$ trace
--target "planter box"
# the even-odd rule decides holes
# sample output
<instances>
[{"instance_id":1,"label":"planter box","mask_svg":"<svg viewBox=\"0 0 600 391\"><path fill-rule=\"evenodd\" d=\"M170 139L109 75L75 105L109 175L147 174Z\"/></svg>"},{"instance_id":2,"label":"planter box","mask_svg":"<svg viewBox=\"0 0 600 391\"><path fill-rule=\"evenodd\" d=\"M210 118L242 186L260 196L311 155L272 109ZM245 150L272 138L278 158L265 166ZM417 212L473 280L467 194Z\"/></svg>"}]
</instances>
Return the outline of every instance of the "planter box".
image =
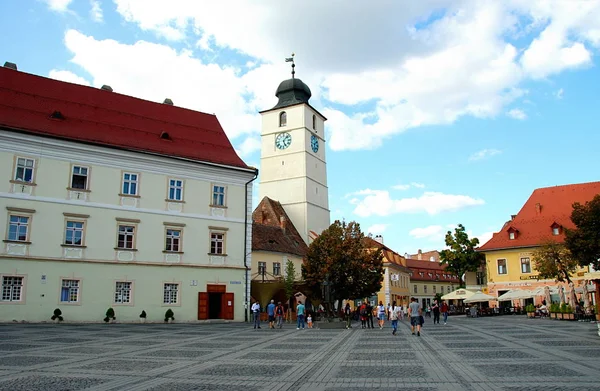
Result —
<instances>
[{"instance_id":1,"label":"planter box","mask_svg":"<svg viewBox=\"0 0 600 391\"><path fill-rule=\"evenodd\" d=\"M535 312L527 312L527 316L530 318L535 318Z\"/></svg>"}]
</instances>

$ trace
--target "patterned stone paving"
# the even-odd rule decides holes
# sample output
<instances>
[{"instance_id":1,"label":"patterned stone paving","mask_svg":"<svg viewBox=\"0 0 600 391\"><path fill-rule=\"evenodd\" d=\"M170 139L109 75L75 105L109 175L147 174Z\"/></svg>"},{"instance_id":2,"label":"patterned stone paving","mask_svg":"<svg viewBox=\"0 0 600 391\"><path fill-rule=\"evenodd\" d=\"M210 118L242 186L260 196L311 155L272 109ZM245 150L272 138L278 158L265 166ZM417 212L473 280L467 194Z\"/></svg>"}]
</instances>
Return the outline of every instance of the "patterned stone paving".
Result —
<instances>
[{"instance_id":1,"label":"patterned stone paving","mask_svg":"<svg viewBox=\"0 0 600 391\"><path fill-rule=\"evenodd\" d=\"M257 331L247 324L26 324L0 324L0 390L54 391L79 390L105 391L114 390L190 391L279 390L302 391L482 390L545 391L570 389L600 391L600 341L595 324L509 316L475 319L458 316L450 318L448 325L435 325L427 318L421 337L411 335L407 321L400 322L398 335L393 337L388 324L385 329L327 329L297 330L287 323L282 330L269 330L266 326Z\"/></svg>"}]
</instances>

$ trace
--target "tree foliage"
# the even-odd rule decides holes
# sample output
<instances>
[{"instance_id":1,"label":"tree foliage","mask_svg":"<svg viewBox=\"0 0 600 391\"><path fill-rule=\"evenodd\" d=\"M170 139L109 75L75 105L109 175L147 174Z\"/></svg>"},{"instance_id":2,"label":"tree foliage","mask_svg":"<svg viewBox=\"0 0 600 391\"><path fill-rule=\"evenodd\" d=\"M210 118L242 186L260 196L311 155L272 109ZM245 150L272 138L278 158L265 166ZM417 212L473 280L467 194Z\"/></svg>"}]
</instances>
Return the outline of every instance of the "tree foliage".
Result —
<instances>
[{"instance_id":1,"label":"tree foliage","mask_svg":"<svg viewBox=\"0 0 600 391\"><path fill-rule=\"evenodd\" d=\"M445 265L446 270L456 275L460 280L460 285L463 286L462 275L467 272L475 272L485 262L485 254L474 251L480 242L477 238L469 239L464 226L460 223L454 231L454 235L451 231L448 231L445 237L445 244L450 248L440 251L440 265Z\"/></svg>"},{"instance_id":2,"label":"tree foliage","mask_svg":"<svg viewBox=\"0 0 600 391\"><path fill-rule=\"evenodd\" d=\"M541 244L541 246L534 252L532 257L535 264L535 268L541 278L552 278L562 282L563 281L571 282L570 275L576 271L577 266L577 262L572 256L569 250L563 244L552 241L548 241Z\"/></svg>"},{"instance_id":3,"label":"tree foliage","mask_svg":"<svg viewBox=\"0 0 600 391\"><path fill-rule=\"evenodd\" d=\"M290 298L294 294L295 274L296 274L295 267L292 261L288 259L285 266L284 288L287 298Z\"/></svg>"},{"instance_id":4,"label":"tree foliage","mask_svg":"<svg viewBox=\"0 0 600 391\"><path fill-rule=\"evenodd\" d=\"M573 258L578 261L580 266L585 267L592 264L596 270L600 270L600 194L595 196L592 200L587 202L583 205L579 203L574 203L571 218L577 229L566 229L565 245L572 255Z\"/></svg>"},{"instance_id":5,"label":"tree foliage","mask_svg":"<svg viewBox=\"0 0 600 391\"><path fill-rule=\"evenodd\" d=\"M367 297L381 290L383 275L383 257L381 248L366 248L365 243L365 237L358 223L354 222L347 223L336 220L330 227L321 233L310 245L302 267L303 279L310 288L314 298L323 298L324 281L328 284L331 301Z\"/></svg>"}]
</instances>

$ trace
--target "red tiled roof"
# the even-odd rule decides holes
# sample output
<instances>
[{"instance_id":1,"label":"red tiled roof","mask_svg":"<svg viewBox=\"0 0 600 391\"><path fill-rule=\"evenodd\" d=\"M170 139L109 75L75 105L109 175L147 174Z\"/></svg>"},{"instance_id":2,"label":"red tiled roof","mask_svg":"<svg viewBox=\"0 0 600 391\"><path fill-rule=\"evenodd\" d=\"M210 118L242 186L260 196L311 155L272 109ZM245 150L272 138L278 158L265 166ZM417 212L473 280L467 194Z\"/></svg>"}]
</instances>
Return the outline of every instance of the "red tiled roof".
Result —
<instances>
[{"instance_id":1,"label":"red tiled roof","mask_svg":"<svg viewBox=\"0 0 600 391\"><path fill-rule=\"evenodd\" d=\"M252 251L266 251L283 253L296 255L300 257L304 257L308 251L308 247L289 218L281 204L277 201L264 197L254 211L252 216L253 220L252 237Z\"/></svg>"},{"instance_id":2,"label":"red tiled roof","mask_svg":"<svg viewBox=\"0 0 600 391\"><path fill-rule=\"evenodd\" d=\"M436 250L431 250L433 251L422 252L419 254L413 254L409 255L410 259L423 260L425 260L430 261L431 256L432 258L433 256L436 261L439 261L439 252Z\"/></svg>"},{"instance_id":3,"label":"red tiled roof","mask_svg":"<svg viewBox=\"0 0 600 391\"><path fill-rule=\"evenodd\" d=\"M406 262L405 258L389 248L385 245L377 241L370 237L364 237L364 245L369 248L381 248L383 253L384 259L384 264L389 263L394 264L397 268L402 270L407 273L411 272L406 268Z\"/></svg>"},{"instance_id":4,"label":"red tiled roof","mask_svg":"<svg viewBox=\"0 0 600 391\"><path fill-rule=\"evenodd\" d=\"M434 262L427 260L406 259L407 267L412 271L411 281L428 281L451 282L459 282L458 278L445 271L445 266L440 265L438 261ZM443 278L445 274L447 277Z\"/></svg>"},{"instance_id":5,"label":"red tiled roof","mask_svg":"<svg viewBox=\"0 0 600 391\"><path fill-rule=\"evenodd\" d=\"M216 116L166 104L156 103L109 91L55 80L5 68L0 66L0 127L44 136L88 143L127 150L152 153L243 168L248 168L235 151L220 124ZM65 119L50 119L53 112L59 112ZM168 134L170 140L160 139L163 132Z\"/></svg>"},{"instance_id":6,"label":"red tiled roof","mask_svg":"<svg viewBox=\"0 0 600 391\"><path fill-rule=\"evenodd\" d=\"M575 228L570 218L573 203L577 202L584 203L591 200L595 195L600 194L600 182L589 182L591 183L574 184L536 189L516 216L505 224L499 232L495 233L491 239L480 247L480 251L536 246L547 240L564 242L564 232L561 228L559 236L552 236L552 227L554 223L566 228ZM511 229L516 232L515 239L509 239L509 233Z\"/></svg>"}]
</instances>

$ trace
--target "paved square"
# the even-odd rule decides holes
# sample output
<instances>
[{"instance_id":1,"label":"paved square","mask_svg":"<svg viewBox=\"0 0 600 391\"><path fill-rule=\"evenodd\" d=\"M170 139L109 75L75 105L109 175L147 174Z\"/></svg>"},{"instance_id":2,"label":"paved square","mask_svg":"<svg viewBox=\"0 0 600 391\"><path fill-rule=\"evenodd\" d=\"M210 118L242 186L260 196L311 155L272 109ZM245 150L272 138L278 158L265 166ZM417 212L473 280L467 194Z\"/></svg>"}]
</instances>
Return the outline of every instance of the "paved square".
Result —
<instances>
[{"instance_id":1,"label":"paved square","mask_svg":"<svg viewBox=\"0 0 600 391\"><path fill-rule=\"evenodd\" d=\"M0 324L0 390L54 391L75 390L189 391L194 390L296 390L300 391L409 390L600 390L600 338L595 324L544 319L527 319L521 315L489 318L450 317L448 325L433 325L428 318L421 337L411 335L407 322L400 322L399 334L393 337L388 324L384 330L330 329L297 330L289 323L281 330L269 330L267 326L257 331L247 324L95 324L85 325L63 324Z\"/></svg>"}]
</instances>

